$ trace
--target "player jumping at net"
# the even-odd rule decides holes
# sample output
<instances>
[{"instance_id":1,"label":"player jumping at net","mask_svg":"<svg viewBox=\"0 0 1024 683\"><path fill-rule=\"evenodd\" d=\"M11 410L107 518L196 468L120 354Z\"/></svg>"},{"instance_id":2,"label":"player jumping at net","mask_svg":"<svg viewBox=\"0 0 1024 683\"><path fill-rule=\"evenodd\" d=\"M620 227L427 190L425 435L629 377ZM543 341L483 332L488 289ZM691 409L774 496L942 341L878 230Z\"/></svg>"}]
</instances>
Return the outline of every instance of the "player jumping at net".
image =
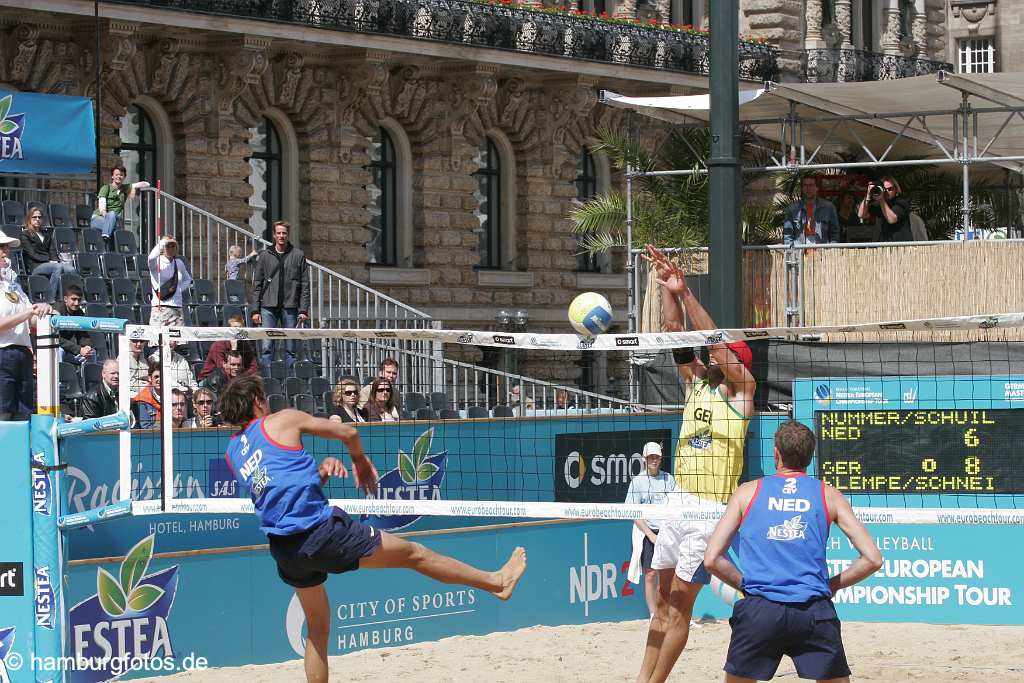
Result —
<instances>
[{"instance_id":1,"label":"player jumping at net","mask_svg":"<svg viewBox=\"0 0 1024 683\"><path fill-rule=\"evenodd\" d=\"M856 518L848 501L838 490L806 474L815 446L815 436L804 424L790 420L777 428L774 441L775 474L741 485L733 495L707 546L705 564L714 575L746 595L733 606L732 633L725 667L727 683L745 683L772 679L784 654L792 657L799 676L825 683L848 683L850 672L842 643L840 622L831 598L839 590L860 582L882 567L882 554L863 524ZM825 551L833 521L845 533L860 555L848 568L829 578ZM737 530L739 534L738 557L742 572L726 556Z\"/></svg>"},{"instance_id":2,"label":"player jumping at net","mask_svg":"<svg viewBox=\"0 0 1024 683\"><path fill-rule=\"evenodd\" d=\"M350 455L356 487L375 495L378 479L377 471L362 449L357 429L349 424L314 417L298 410L286 409L270 415L262 380L258 375L247 375L231 380L219 401L219 409L225 422L242 428L230 440L225 456L236 479L250 492L262 530L268 536L270 551L282 580L294 588L306 618L308 633L305 649L304 664L307 681L319 683L328 681L327 647L331 615L324 584L328 574L367 568L409 568L443 583L460 584L487 591L504 601L510 597L526 567L526 551L518 546L501 569L489 573L351 519L346 512L329 504L322 487L331 476L348 477L346 466L337 458L327 457L318 465L301 443L304 434L343 441Z\"/></svg>"},{"instance_id":3,"label":"player jumping at net","mask_svg":"<svg viewBox=\"0 0 1024 683\"><path fill-rule=\"evenodd\" d=\"M751 374L752 354L745 343L714 344L708 345L709 361L706 366L691 349L678 349L672 352L680 374L689 387L673 467L679 491L673 495L673 501L687 506L712 506L719 509L734 491L743 468L745 441L749 420L754 411L755 380ZM651 568L659 571L659 588L655 613L650 623L642 666L637 679L638 683L660 683L666 680L687 641L694 602L700 590L711 579L703 567L704 552L713 528L712 521L672 521L664 524L657 538ZM663 324L666 331L682 331L684 309L694 329L713 330L717 326L688 287L684 276L677 266L652 245L648 245L645 257L655 271L662 295Z\"/></svg>"}]
</instances>

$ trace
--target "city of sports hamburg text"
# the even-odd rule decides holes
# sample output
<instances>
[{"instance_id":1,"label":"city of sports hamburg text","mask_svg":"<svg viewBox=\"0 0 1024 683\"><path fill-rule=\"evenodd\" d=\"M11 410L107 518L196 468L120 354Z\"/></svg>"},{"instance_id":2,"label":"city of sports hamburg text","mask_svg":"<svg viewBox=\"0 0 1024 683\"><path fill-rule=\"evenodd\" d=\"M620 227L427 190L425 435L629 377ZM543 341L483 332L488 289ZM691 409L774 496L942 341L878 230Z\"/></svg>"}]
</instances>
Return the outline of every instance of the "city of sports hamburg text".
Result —
<instances>
[{"instance_id":1,"label":"city of sports hamburg text","mask_svg":"<svg viewBox=\"0 0 1024 683\"><path fill-rule=\"evenodd\" d=\"M337 646L340 651L355 650L368 647L395 645L415 641L414 623L419 623L432 618L472 613L476 611L477 591L473 589L455 589L451 590L417 593L383 599L338 603L334 613L340 623L338 627Z\"/></svg>"}]
</instances>

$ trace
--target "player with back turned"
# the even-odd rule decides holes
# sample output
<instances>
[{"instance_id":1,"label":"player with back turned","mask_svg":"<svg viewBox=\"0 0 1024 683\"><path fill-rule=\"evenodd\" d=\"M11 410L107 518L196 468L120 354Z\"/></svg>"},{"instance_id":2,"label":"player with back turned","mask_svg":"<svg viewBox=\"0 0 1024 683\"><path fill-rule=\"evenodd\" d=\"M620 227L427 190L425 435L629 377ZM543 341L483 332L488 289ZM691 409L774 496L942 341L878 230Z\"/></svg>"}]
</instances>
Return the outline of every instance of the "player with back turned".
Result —
<instances>
[{"instance_id":1,"label":"player with back turned","mask_svg":"<svg viewBox=\"0 0 1024 683\"><path fill-rule=\"evenodd\" d=\"M709 361L706 366L691 349L677 349L673 354L679 372L689 387L673 465L678 489L672 496L674 502L690 507L699 506L718 513L735 489L743 469L745 441L749 419L754 411L755 380L751 374L752 354L745 343L708 344ZM659 571L659 589L656 610L650 624L642 667L637 679L638 683L658 683L665 681L687 642L692 609L699 591L710 579L703 566L704 550L713 528L713 521L676 521L664 523L657 537L651 567ZM714 330L715 324L688 286L680 269L657 249L648 244L646 258L655 272L661 289L665 331L682 331L684 309L695 329Z\"/></svg>"},{"instance_id":2,"label":"player with back turned","mask_svg":"<svg viewBox=\"0 0 1024 683\"><path fill-rule=\"evenodd\" d=\"M815 436L804 424L791 420L777 427L774 453L776 473L741 485L733 495L707 546L704 565L717 577L746 595L734 604L731 639L725 667L727 683L742 683L772 679L784 654L792 658L800 677L831 683L848 683L850 673L843 646L839 620L831 598L835 592L865 579L881 567L883 556L863 524L855 516L849 503L838 490L806 474L815 446ZM829 577L825 551L833 521L844 532L861 556L839 574ZM726 555L737 531L739 535L737 568Z\"/></svg>"},{"instance_id":3,"label":"player with back turned","mask_svg":"<svg viewBox=\"0 0 1024 683\"><path fill-rule=\"evenodd\" d=\"M363 451L358 432L351 424L318 418L290 408L270 415L261 377L252 373L230 381L217 405L225 423L241 427L228 444L225 456L236 479L248 489L281 579L294 588L305 615L308 631L304 662L308 682L327 682L327 645L332 612L323 585L329 573L340 573L365 568L409 568L443 583L454 583L484 590L503 600L509 599L526 567L526 551L516 547L506 564L497 571L485 572L424 547L370 527L350 518L343 510L331 506L322 488L331 476L348 477L346 466L337 458L327 457L318 465L302 444L303 434L342 441L350 453L357 487L372 495L377 489L378 476L375 468Z\"/></svg>"}]
</instances>

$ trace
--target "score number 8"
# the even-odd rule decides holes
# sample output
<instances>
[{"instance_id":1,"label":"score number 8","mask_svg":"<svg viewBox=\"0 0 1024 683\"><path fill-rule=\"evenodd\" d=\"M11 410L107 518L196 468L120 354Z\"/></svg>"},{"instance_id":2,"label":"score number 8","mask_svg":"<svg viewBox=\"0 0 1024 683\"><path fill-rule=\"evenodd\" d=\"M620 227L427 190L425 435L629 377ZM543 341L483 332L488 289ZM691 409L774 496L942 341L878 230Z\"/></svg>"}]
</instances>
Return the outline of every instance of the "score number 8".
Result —
<instances>
[{"instance_id":1,"label":"score number 8","mask_svg":"<svg viewBox=\"0 0 1024 683\"><path fill-rule=\"evenodd\" d=\"M981 462L979 457L974 456L968 456L964 461L965 474L970 475L976 475L980 473ZM965 431L964 442L967 447L972 448L976 447L980 444L980 440L978 436L976 428L971 428Z\"/></svg>"}]
</instances>

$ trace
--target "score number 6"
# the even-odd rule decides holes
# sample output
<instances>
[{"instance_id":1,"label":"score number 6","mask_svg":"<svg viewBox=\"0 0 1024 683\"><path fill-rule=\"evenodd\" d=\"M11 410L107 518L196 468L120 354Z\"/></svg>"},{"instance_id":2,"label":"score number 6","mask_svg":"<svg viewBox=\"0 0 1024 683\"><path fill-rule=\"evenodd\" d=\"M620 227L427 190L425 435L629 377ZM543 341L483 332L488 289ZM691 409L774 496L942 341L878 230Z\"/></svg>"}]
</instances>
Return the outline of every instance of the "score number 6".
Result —
<instances>
[{"instance_id":1,"label":"score number 6","mask_svg":"<svg viewBox=\"0 0 1024 683\"><path fill-rule=\"evenodd\" d=\"M980 473L981 460L975 456L970 456L964 459L965 473L969 475L976 475ZM965 432L964 439L965 446L972 448L977 447L980 443L976 428L970 428Z\"/></svg>"}]
</instances>

